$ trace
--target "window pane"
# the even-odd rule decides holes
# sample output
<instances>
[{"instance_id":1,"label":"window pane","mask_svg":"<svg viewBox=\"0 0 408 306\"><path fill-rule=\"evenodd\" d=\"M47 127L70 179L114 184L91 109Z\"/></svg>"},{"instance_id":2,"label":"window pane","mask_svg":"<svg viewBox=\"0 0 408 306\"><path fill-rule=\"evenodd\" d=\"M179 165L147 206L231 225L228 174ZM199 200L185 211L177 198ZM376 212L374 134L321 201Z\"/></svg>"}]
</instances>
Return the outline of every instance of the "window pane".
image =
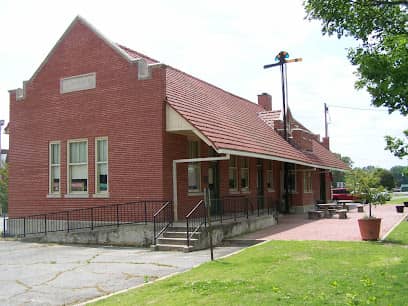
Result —
<instances>
[{"instance_id":1,"label":"window pane","mask_svg":"<svg viewBox=\"0 0 408 306\"><path fill-rule=\"evenodd\" d=\"M269 189L273 189L273 172L271 170L267 170L267 188Z\"/></svg>"},{"instance_id":2,"label":"window pane","mask_svg":"<svg viewBox=\"0 0 408 306\"><path fill-rule=\"evenodd\" d=\"M98 164L97 169L97 191L100 192L107 191L108 189L108 181L107 168L107 164Z\"/></svg>"},{"instance_id":3,"label":"window pane","mask_svg":"<svg viewBox=\"0 0 408 306\"><path fill-rule=\"evenodd\" d=\"M189 150L188 155L189 153L189 158L195 158L199 157L199 142L197 141L189 141L189 146L188 148Z\"/></svg>"},{"instance_id":4,"label":"window pane","mask_svg":"<svg viewBox=\"0 0 408 306\"><path fill-rule=\"evenodd\" d=\"M71 191L87 191L87 165L72 165L74 166L70 166L71 180Z\"/></svg>"},{"instance_id":5,"label":"window pane","mask_svg":"<svg viewBox=\"0 0 408 306\"><path fill-rule=\"evenodd\" d=\"M249 169L245 168L241 168L241 190L246 191L249 189Z\"/></svg>"},{"instance_id":6,"label":"window pane","mask_svg":"<svg viewBox=\"0 0 408 306\"><path fill-rule=\"evenodd\" d=\"M60 162L60 145L55 143L56 144L51 144L51 164L59 164Z\"/></svg>"},{"instance_id":7,"label":"window pane","mask_svg":"<svg viewBox=\"0 0 408 306\"><path fill-rule=\"evenodd\" d=\"M70 163L86 163L87 161L87 142L74 142L69 144L70 146Z\"/></svg>"},{"instance_id":8,"label":"window pane","mask_svg":"<svg viewBox=\"0 0 408 306\"><path fill-rule=\"evenodd\" d=\"M107 149L108 151L107 144L107 140L98 140L97 143L97 160L98 162L102 162L107 161Z\"/></svg>"},{"instance_id":9,"label":"window pane","mask_svg":"<svg viewBox=\"0 0 408 306\"><path fill-rule=\"evenodd\" d=\"M188 187L189 191L199 191L200 189L200 164L198 163L190 163L188 166Z\"/></svg>"},{"instance_id":10,"label":"window pane","mask_svg":"<svg viewBox=\"0 0 408 306\"><path fill-rule=\"evenodd\" d=\"M229 189L232 190L237 190L237 169L235 168L229 168Z\"/></svg>"},{"instance_id":11,"label":"window pane","mask_svg":"<svg viewBox=\"0 0 408 306\"><path fill-rule=\"evenodd\" d=\"M58 166L52 166L51 169L51 192L59 192L60 186L59 187L60 177L60 167Z\"/></svg>"},{"instance_id":12,"label":"window pane","mask_svg":"<svg viewBox=\"0 0 408 306\"><path fill-rule=\"evenodd\" d=\"M232 167L236 167L236 157L234 156L230 158L229 162L229 166Z\"/></svg>"}]
</instances>

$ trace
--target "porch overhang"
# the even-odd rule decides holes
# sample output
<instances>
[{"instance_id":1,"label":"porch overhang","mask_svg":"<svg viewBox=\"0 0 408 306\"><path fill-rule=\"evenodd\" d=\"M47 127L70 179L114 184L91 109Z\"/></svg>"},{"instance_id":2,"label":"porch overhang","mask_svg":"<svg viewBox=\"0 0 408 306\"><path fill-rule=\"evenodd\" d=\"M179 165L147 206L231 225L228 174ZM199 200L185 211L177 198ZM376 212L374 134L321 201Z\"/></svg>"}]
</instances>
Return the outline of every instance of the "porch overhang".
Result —
<instances>
[{"instance_id":1,"label":"porch overhang","mask_svg":"<svg viewBox=\"0 0 408 306\"><path fill-rule=\"evenodd\" d=\"M222 154L226 154L238 156L250 157L263 159L267 160L271 160L290 163L301 165L318 169L332 170L345 172L346 170L338 168L325 166L296 160L292 159L288 159L281 157L264 154L244 151L227 149L219 149L218 148L217 153Z\"/></svg>"},{"instance_id":2,"label":"porch overhang","mask_svg":"<svg viewBox=\"0 0 408 306\"><path fill-rule=\"evenodd\" d=\"M197 137L208 145L212 147L216 150L215 146L212 144L210 140L206 137L197 129L185 119L173 108L168 104L166 104L166 132L183 135L188 136L193 136Z\"/></svg>"}]
</instances>

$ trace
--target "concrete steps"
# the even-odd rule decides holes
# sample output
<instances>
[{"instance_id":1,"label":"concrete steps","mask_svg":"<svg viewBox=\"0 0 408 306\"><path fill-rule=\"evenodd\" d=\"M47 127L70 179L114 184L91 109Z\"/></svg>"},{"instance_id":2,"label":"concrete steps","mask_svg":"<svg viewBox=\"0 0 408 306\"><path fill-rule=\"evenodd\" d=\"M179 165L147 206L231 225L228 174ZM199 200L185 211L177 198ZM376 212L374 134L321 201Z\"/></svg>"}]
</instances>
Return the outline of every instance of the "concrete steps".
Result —
<instances>
[{"instance_id":1,"label":"concrete steps","mask_svg":"<svg viewBox=\"0 0 408 306\"><path fill-rule=\"evenodd\" d=\"M193 250L195 245L199 240L202 232L195 232L189 240L189 248L187 245L187 236L186 227L177 226L175 227L169 227L156 242L156 245L152 245L152 250L169 251L176 251L189 252Z\"/></svg>"}]
</instances>

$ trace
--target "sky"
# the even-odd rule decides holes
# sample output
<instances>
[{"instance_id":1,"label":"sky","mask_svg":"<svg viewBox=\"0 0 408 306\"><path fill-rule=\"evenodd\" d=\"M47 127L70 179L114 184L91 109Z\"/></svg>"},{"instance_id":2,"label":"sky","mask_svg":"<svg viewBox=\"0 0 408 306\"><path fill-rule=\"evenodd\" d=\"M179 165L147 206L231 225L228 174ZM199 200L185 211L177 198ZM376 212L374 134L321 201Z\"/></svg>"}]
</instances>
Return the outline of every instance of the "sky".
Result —
<instances>
[{"instance_id":1,"label":"sky","mask_svg":"<svg viewBox=\"0 0 408 306\"><path fill-rule=\"evenodd\" d=\"M396 165L408 165L408 159L400 160L384 149L385 145L384 135L403 137L402 131L407 128L407 118L396 113L389 115L387 110L371 106L370 95L364 90L354 90L355 69L347 59L347 48L357 44L352 39L322 36L319 23L306 21L302 0L272 1L209 0L203 1L166 0L135 1L83 1L45 1L0 0L0 118L9 121L9 90L22 87L22 82L29 79L76 16L80 15L110 40L124 45L251 101L256 102L258 94L266 92L272 95L272 109L281 109L282 101L279 68L263 69L263 65L275 62L274 57L282 50L287 51L291 58L303 58L302 62L288 64L288 102L294 117L314 133L324 135L324 102L329 106L329 131L331 150L344 156L349 156L357 167L371 165L388 169ZM1 134L1 146L8 149L8 135Z\"/></svg>"}]
</instances>

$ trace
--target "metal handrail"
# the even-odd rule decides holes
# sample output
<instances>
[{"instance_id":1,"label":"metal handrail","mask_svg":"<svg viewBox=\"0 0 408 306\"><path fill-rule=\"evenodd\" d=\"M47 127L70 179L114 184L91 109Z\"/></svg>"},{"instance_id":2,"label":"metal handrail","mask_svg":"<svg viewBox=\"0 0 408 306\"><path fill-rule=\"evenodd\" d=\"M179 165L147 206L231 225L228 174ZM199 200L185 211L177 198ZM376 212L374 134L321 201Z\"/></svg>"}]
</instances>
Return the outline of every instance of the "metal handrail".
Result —
<instances>
[{"instance_id":1,"label":"metal handrail","mask_svg":"<svg viewBox=\"0 0 408 306\"><path fill-rule=\"evenodd\" d=\"M204 206L204 211L203 216L200 215L199 208L203 207L205 203L204 202L203 200L200 200L195 206L186 216L186 231L187 247L191 246L190 245L190 240L194 234L195 233L200 229L203 224L206 226L207 222L207 214ZM190 226L193 222L192 226L193 226L192 230L190 230Z\"/></svg>"},{"instance_id":2,"label":"metal handrail","mask_svg":"<svg viewBox=\"0 0 408 306\"><path fill-rule=\"evenodd\" d=\"M153 216L153 244L156 245L157 238L173 223L173 217L172 202L168 201L163 204L163 205ZM170 213L166 221L166 215L170 210ZM159 218L163 217L163 222L160 222ZM162 224L161 229L157 228Z\"/></svg>"}]
</instances>

